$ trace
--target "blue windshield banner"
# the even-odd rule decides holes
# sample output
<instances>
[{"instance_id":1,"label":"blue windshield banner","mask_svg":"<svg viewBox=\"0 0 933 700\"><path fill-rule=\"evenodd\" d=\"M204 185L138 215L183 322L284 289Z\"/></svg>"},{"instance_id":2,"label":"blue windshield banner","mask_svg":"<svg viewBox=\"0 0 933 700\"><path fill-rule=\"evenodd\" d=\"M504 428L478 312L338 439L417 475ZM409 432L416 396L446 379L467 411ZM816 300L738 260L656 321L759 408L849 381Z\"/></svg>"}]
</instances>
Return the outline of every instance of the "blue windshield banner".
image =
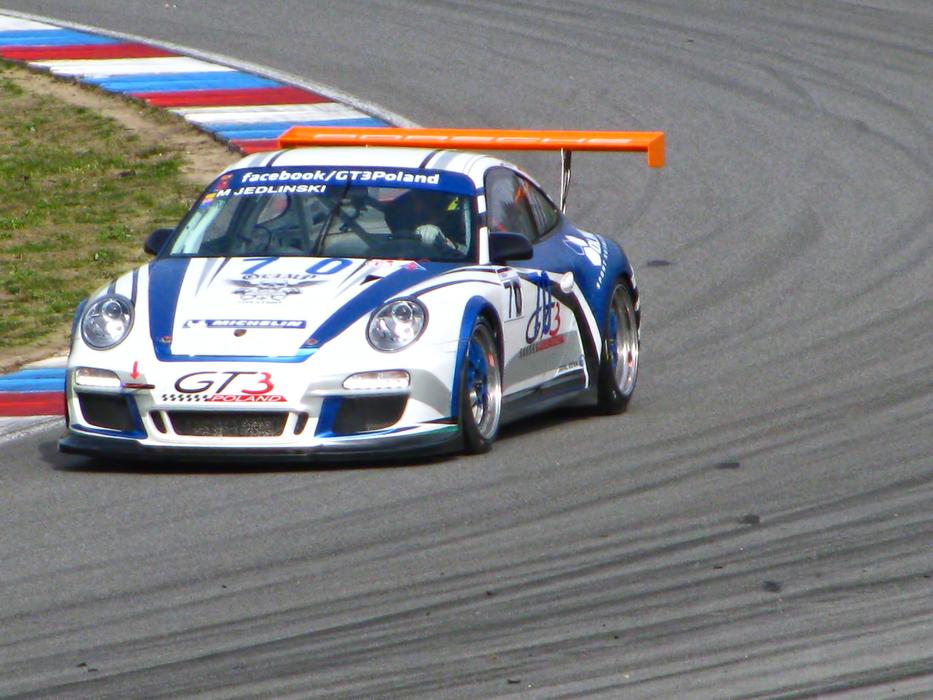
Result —
<instances>
[{"instance_id":1,"label":"blue windshield banner","mask_svg":"<svg viewBox=\"0 0 933 700\"><path fill-rule=\"evenodd\" d=\"M230 171L219 178L209 190L217 197L300 193L321 194L334 187L352 186L390 188L421 189L471 196L475 195L475 188L471 180L465 175L436 170L400 168L321 167L260 167Z\"/></svg>"}]
</instances>

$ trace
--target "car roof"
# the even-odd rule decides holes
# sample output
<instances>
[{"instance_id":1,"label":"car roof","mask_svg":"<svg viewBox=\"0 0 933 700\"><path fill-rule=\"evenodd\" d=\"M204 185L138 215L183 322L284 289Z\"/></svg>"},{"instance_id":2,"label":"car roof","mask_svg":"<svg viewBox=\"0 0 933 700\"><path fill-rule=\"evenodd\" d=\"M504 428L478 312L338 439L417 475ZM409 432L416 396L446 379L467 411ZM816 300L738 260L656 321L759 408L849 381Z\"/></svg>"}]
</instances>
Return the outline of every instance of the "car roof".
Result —
<instances>
[{"instance_id":1,"label":"car roof","mask_svg":"<svg viewBox=\"0 0 933 700\"><path fill-rule=\"evenodd\" d=\"M303 147L252 154L229 166L225 172L244 168L305 166L310 167L358 167L428 169L463 174L471 178L478 187L482 187L483 174L491 167L502 165L518 170L517 166L489 155L458 151L400 147Z\"/></svg>"}]
</instances>

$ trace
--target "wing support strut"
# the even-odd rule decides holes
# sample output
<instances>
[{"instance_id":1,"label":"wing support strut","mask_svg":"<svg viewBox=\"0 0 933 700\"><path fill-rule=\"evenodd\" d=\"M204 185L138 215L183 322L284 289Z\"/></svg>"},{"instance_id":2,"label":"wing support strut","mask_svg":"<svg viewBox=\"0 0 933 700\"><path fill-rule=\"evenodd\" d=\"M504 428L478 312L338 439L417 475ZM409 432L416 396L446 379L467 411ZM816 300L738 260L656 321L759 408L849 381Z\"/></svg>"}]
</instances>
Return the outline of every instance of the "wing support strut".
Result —
<instances>
[{"instance_id":1,"label":"wing support strut","mask_svg":"<svg viewBox=\"0 0 933 700\"><path fill-rule=\"evenodd\" d=\"M562 167L560 186L560 209L562 213L566 213L566 205L571 179L572 150L561 149L561 169Z\"/></svg>"}]
</instances>

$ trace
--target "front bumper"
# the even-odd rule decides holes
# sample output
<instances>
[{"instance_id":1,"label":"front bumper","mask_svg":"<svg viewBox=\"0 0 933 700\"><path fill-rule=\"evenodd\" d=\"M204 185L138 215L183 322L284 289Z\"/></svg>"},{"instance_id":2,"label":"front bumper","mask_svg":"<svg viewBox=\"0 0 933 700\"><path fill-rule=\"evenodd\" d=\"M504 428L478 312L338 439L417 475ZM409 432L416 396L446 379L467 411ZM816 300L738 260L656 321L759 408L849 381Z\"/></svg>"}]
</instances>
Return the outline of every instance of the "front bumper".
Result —
<instances>
[{"instance_id":1,"label":"front bumper","mask_svg":"<svg viewBox=\"0 0 933 700\"><path fill-rule=\"evenodd\" d=\"M436 430L414 434L393 434L361 439L343 439L312 446L286 445L257 446L231 445L151 445L132 438L101 436L71 431L58 442L61 453L82 455L106 460L123 459L137 461L161 461L264 464L277 463L325 464L331 462L357 462L363 460L392 461L458 452L462 447L462 440L458 426L440 424Z\"/></svg>"},{"instance_id":2,"label":"front bumper","mask_svg":"<svg viewBox=\"0 0 933 700\"><path fill-rule=\"evenodd\" d=\"M65 392L70 429L59 445L62 452L111 459L234 462L315 462L365 459L387 460L455 451L462 445L455 417L449 415L450 391L430 369L412 368L410 389L347 389L342 386L346 377L360 372L312 373L307 367L266 364L207 365L198 363L155 366L146 380L119 375L120 388L79 385L70 380Z\"/></svg>"}]
</instances>

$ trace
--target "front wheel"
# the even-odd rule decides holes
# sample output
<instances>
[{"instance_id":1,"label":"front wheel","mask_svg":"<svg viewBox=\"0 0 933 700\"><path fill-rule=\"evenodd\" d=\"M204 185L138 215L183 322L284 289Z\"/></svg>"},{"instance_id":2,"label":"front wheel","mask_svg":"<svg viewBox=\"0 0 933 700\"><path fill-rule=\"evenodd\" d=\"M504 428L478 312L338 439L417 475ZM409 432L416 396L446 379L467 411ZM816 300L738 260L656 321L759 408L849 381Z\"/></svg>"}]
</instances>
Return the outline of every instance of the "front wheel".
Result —
<instances>
[{"instance_id":1,"label":"front wheel","mask_svg":"<svg viewBox=\"0 0 933 700\"><path fill-rule=\"evenodd\" d=\"M478 318L474 324L462 364L460 379L460 422L465 451L471 455L489 451L498 432L501 413L502 389L500 363L497 345L492 329L486 319Z\"/></svg>"},{"instance_id":2,"label":"front wheel","mask_svg":"<svg viewBox=\"0 0 933 700\"><path fill-rule=\"evenodd\" d=\"M637 379L639 351L638 323L632 295L626 283L620 279L613 290L606 323L605 336L601 353L598 384L598 409L605 414L618 414L625 411L633 394Z\"/></svg>"}]
</instances>

